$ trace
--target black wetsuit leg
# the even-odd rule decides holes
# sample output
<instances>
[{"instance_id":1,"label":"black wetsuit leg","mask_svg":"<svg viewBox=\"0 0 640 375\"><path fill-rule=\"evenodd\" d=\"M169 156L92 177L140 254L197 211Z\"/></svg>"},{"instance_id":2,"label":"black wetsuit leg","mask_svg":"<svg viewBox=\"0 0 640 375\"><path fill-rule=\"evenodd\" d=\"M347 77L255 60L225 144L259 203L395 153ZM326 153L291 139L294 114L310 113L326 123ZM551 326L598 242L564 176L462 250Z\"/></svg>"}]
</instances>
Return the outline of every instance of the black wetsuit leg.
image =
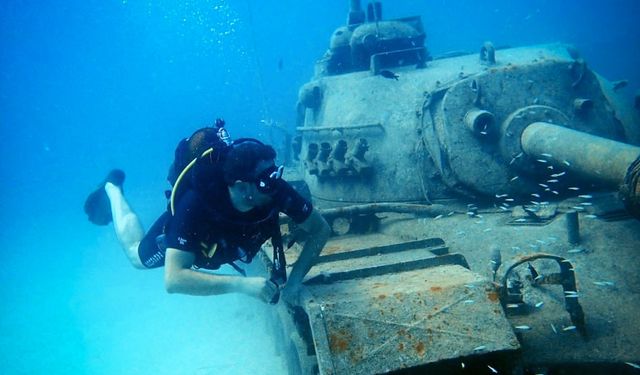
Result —
<instances>
[{"instance_id":1,"label":"black wetsuit leg","mask_svg":"<svg viewBox=\"0 0 640 375\"><path fill-rule=\"evenodd\" d=\"M143 265L147 268L156 268L164 266L165 260L166 245L164 243L164 233L165 227L171 216L170 212L166 211L153 224L140 243L138 249L138 254Z\"/></svg>"}]
</instances>

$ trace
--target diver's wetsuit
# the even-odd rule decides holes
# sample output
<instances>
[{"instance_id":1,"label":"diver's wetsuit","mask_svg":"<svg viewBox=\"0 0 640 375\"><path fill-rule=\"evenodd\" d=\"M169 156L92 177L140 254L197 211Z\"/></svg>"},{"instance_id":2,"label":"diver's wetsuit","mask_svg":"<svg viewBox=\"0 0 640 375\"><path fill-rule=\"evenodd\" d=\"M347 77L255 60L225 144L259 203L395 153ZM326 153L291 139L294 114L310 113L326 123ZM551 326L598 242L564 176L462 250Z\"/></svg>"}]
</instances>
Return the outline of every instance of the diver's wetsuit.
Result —
<instances>
[{"instance_id":1,"label":"diver's wetsuit","mask_svg":"<svg viewBox=\"0 0 640 375\"><path fill-rule=\"evenodd\" d=\"M300 223L307 219L312 210L312 205L287 183L282 184L282 188L273 196L272 202L265 206L255 208L245 213L239 212L232 206L227 186L221 183L210 186L206 192L191 190L185 193L179 200L173 218L168 211L156 221L140 244L138 253L143 264L149 268L164 266L164 253L167 247L192 252L196 257L195 266L210 269L217 269L223 264L238 260L249 262L259 250L261 245L274 234L274 230L279 230L278 215L281 211L292 218L294 222ZM164 241L155 240L165 232Z\"/></svg>"}]
</instances>

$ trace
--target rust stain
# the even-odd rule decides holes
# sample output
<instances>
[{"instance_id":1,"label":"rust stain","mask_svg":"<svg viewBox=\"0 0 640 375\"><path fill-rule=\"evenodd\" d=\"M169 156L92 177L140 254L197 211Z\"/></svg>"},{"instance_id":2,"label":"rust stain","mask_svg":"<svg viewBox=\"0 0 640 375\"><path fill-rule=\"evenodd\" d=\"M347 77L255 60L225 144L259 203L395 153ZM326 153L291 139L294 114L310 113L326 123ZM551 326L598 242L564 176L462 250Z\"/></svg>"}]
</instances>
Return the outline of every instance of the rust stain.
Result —
<instances>
[{"instance_id":1,"label":"rust stain","mask_svg":"<svg viewBox=\"0 0 640 375\"><path fill-rule=\"evenodd\" d=\"M396 299L402 300L404 295L405 294L399 293L401 292L397 292L393 294L395 298L398 298Z\"/></svg>"},{"instance_id":2,"label":"rust stain","mask_svg":"<svg viewBox=\"0 0 640 375\"><path fill-rule=\"evenodd\" d=\"M429 289L433 292L438 292L442 291L442 287L436 286L429 287L431 288Z\"/></svg>"},{"instance_id":3,"label":"rust stain","mask_svg":"<svg viewBox=\"0 0 640 375\"><path fill-rule=\"evenodd\" d=\"M425 355L425 344L422 342L418 342L414 347L417 354L422 357Z\"/></svg>"},{"instance_id":4,"label":"rust stain","mask_svg":"<svg viewBox=\"0 0 640 375\"><path fill-rule=\"evenodd\" d=\"M332 245L324 247L322 253L326 255L327 254L331 254L340 251L342 248L339 246Z\"/></svg>"},{"instance_id":5,"label":"rust stain","mask_svg":"<svg viewBox=\"0 0 640 375\"><path fill-rule=\"evenodd\" d=\"M387 296L385 294L381 294L377 296L377 299L382 300L384 300Z\"/></svg>"},{"instance_id":6,"label":"rust stain","mask_svg":"<svg viewBox=\"0 0 640 375\"><path fill-rule=\"evenodd\" d=\"M329 340L330 348L333 353L340 353L346 351L349 347L349 343L351 340L351 336L348 332L342 331L338 331L340 332L333 333L329 335Z\"/></svg>"},{"instance_id":7,"label":"rust stain","mask_svg":"<svg viewBox=\"0 0 640 375\"><path fill-rule=\"evenodd\" d=\"M496 302L499 298L499 296L497 292L495 291L490 291L487 293L487 297L493 302Z\"/></svg>"},{"instance_id":8,"label":"rust stain","mask_svg":"<svg viewBox=\"0 0 640 375\"><path fill-rule=\"evenodd\" d=\"M404 345L403 343L399 343L398 345L398 349L399 351L403 351L404 349Z\"/></svg>"}]
</instances>

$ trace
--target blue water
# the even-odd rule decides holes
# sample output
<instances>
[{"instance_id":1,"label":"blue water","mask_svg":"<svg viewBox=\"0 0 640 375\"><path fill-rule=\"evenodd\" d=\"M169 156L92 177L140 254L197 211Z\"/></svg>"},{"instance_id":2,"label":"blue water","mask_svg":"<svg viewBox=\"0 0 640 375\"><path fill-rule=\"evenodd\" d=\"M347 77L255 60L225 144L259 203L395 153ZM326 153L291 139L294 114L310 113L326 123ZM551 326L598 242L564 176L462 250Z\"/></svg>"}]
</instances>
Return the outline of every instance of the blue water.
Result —
<instances>
[{"instance_id":1,"label":"blue water","mask_svg":"<svg viewBox=\"0 0 640 375\"><path fill-rule=\"evenodd\" d=\"M312 76L314 61L325 52L331 32L345 22L349 1L199 1L69 0L63 1L5 0L0 3L0 154L2 161L0 192L0 238L4 240L0 269L0 372L7 374L267 374L284 372L280 358L274 353L260 304L242 296L196 297L169 295L163 291L162 270L136 271L127 264L110 227L94 227L87 222L82 211L83 199L115 165L127 170L126 196L147 226L164 208L165 175L177 140L218 117L225 117L234 136L255 136L271 142L273 136L261 121L275 121L291 129L294 125L297 89ZM427 44L433 56L452 50L477 51L484 40L511 46L562 41L579 47L590 67L611 80L629 79L625 92L630 96L640 87L640 29L637 25L640 2L629 0L431 1L396 0L384 2L384 18L422 15L427 33Z\"/></svg>"}]
</instances>

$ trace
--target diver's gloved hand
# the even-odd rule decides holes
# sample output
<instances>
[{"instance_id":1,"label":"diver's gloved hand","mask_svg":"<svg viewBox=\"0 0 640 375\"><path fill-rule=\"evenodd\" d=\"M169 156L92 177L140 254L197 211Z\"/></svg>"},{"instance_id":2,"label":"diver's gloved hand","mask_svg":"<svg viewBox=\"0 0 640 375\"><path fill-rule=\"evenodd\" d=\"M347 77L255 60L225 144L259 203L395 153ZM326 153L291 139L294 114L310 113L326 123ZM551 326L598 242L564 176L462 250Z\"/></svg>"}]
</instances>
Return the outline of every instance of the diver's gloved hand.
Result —
<instances>
[{"instance_id":1,"label":"diver's gloved hand","mask_svg":"<svg viewBox=\"0 0 640 375\"><path fill-rule=\"evenodd\" d=\"M264 285L261 291L261 295L260 296L263 301L270 304L275 304L278 302L280 295L280 289L278 285L274 282L268 279L264 279Z\"/></svg>"},{"instance_id":2,"label":"diver's gloved hand","mask_svg":"<svg viewBox=\"0 0 640 375\"><path fill-rule=\"evenodd\" d=\"M259 299L264 302L273 304L278 302L280 293L280 290L277 284L268 279L261 277L238 277L239 281L242 285L239 291Z\"/></svg>"}]
</instances>

